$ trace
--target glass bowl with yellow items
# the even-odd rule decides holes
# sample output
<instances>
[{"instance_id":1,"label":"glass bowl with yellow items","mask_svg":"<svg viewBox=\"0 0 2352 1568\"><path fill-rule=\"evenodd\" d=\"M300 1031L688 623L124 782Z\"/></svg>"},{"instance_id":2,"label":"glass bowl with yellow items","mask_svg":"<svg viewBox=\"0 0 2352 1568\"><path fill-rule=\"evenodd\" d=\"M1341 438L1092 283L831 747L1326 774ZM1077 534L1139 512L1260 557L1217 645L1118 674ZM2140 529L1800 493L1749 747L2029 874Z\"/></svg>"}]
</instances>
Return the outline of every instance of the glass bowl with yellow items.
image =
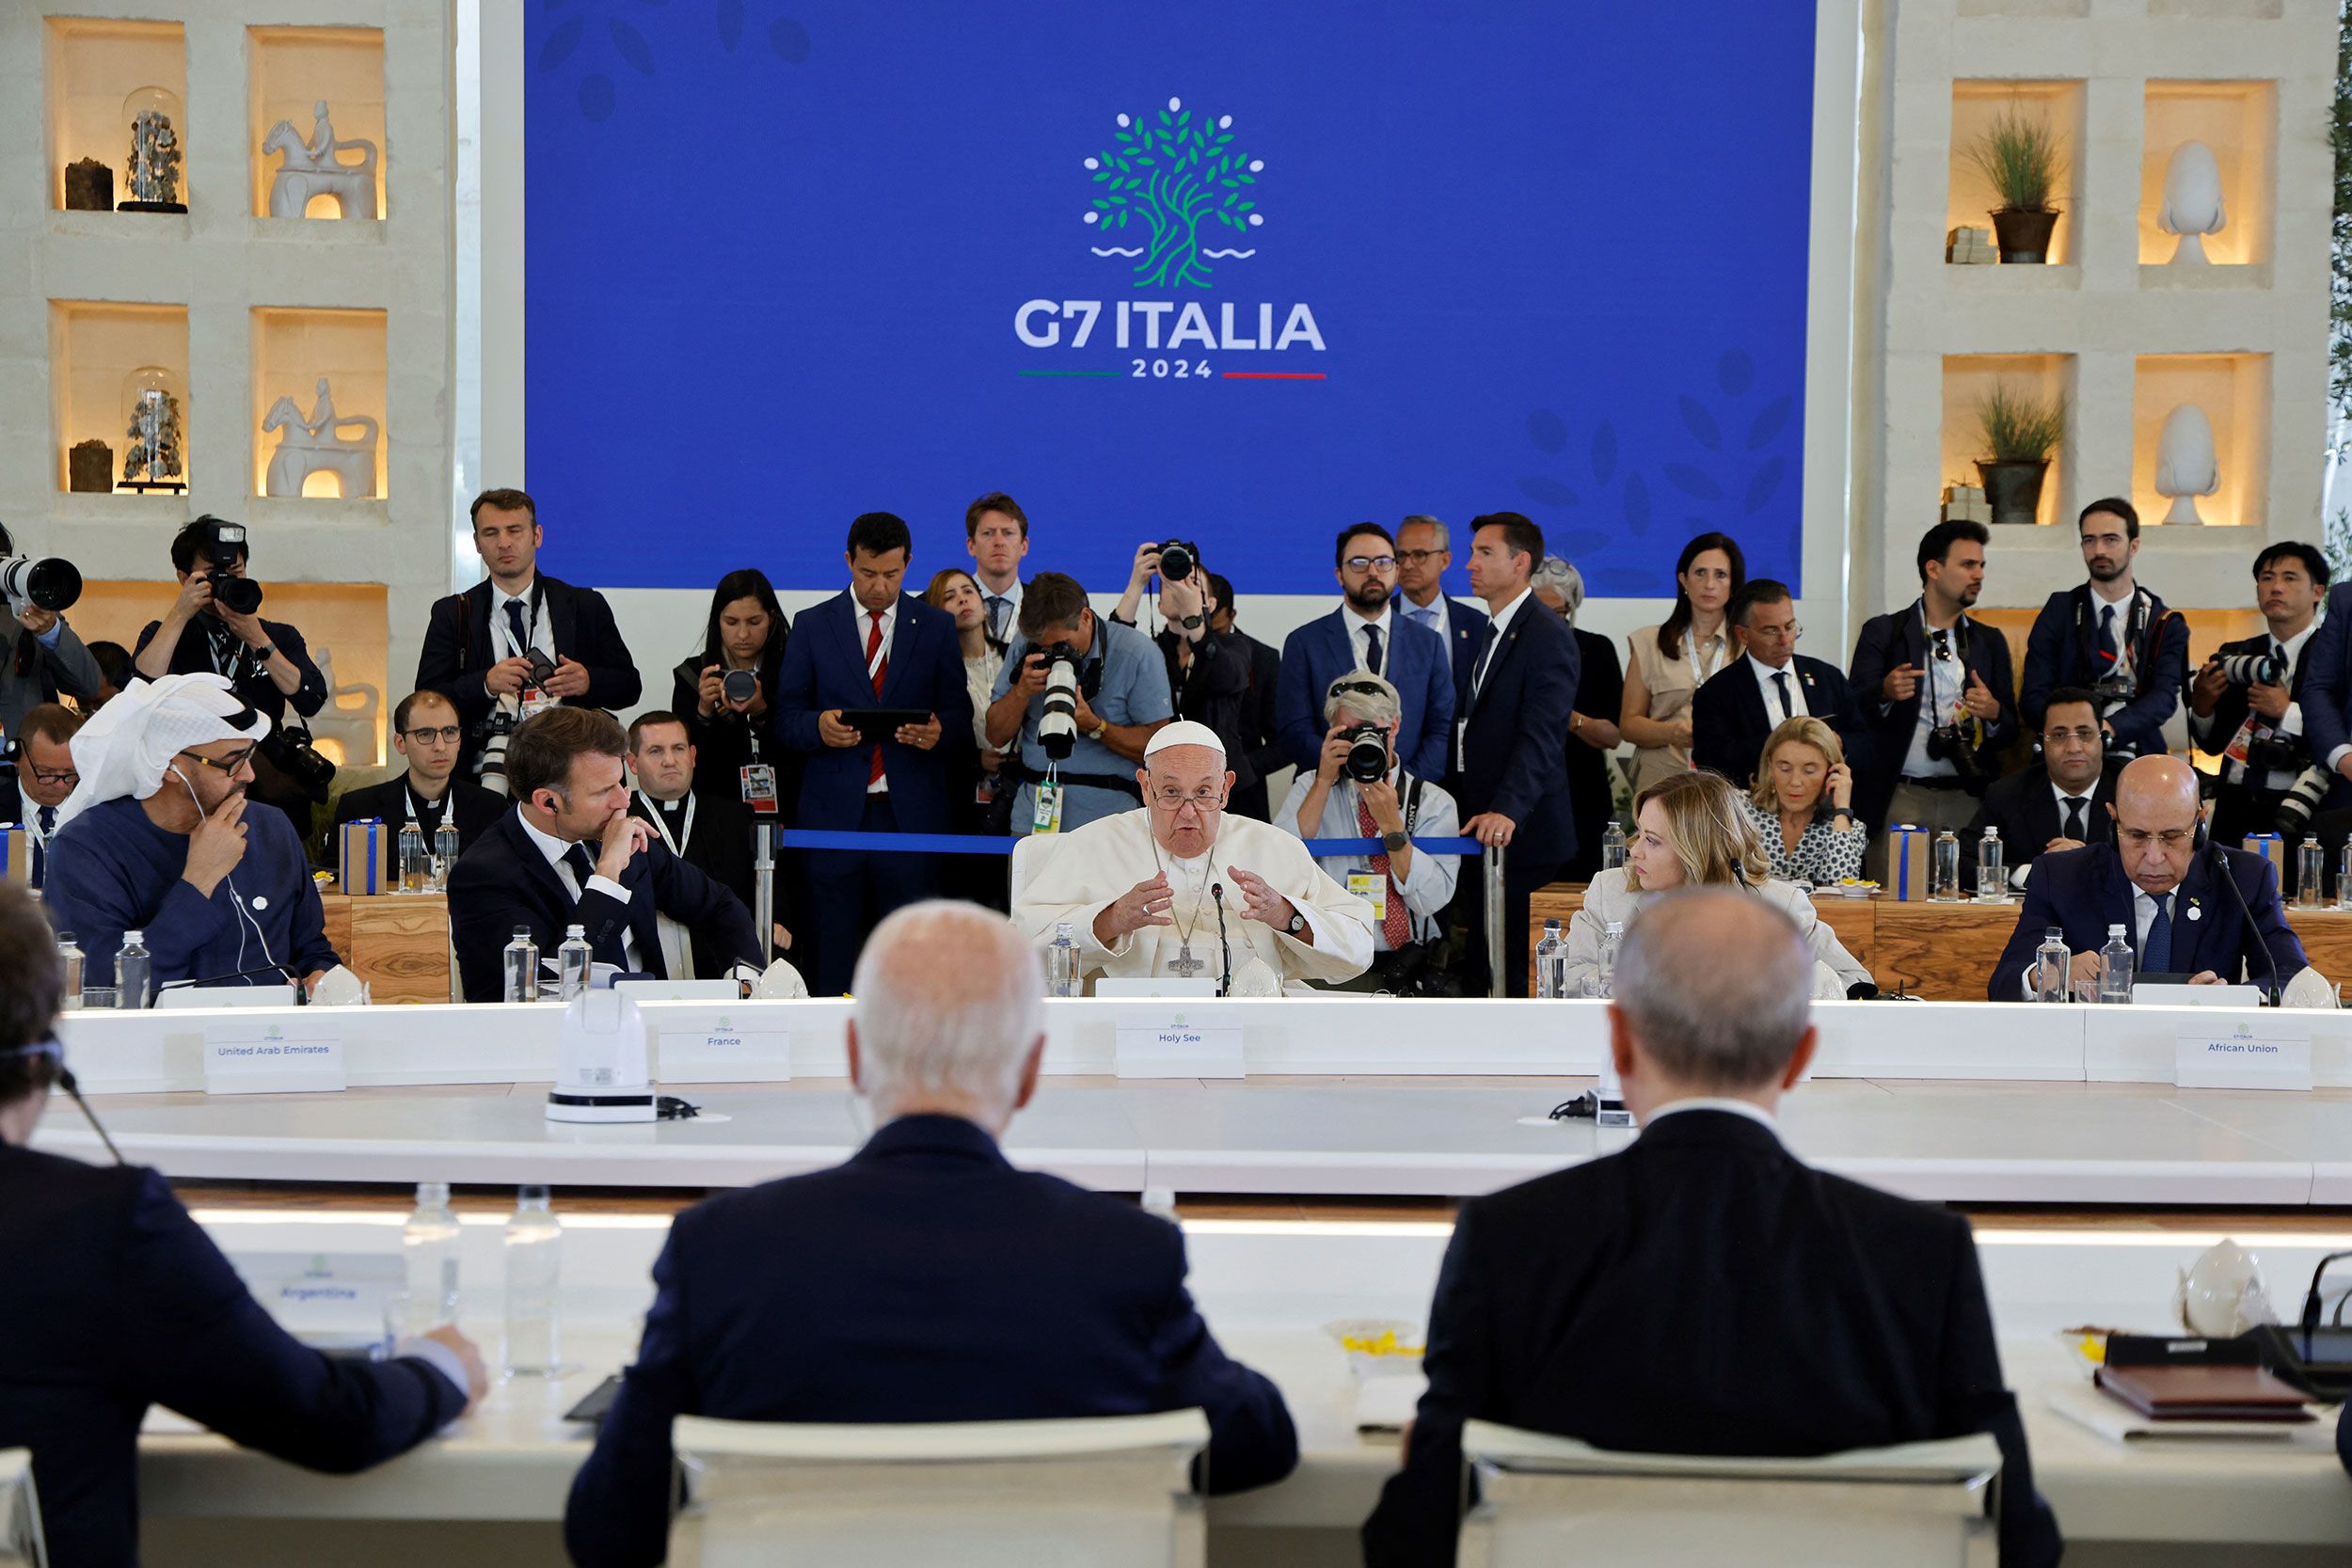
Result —
<instances>
[{"instance_id":1,"label":"glass bowl with yellow items","mask_svg":"<svg viewBox=\"0 0 2352 1568\"><path fill-rule=\"evenodd\" d=\"M1346 1355L1353 1374L1359 1380L1391 1375L1417 1375L1422 1372L1425 1335L1422 1324L1410 1321L1380 1319L1337 1320L1323 1326L1325 1331Z\"/></svg>"}]
</instances>

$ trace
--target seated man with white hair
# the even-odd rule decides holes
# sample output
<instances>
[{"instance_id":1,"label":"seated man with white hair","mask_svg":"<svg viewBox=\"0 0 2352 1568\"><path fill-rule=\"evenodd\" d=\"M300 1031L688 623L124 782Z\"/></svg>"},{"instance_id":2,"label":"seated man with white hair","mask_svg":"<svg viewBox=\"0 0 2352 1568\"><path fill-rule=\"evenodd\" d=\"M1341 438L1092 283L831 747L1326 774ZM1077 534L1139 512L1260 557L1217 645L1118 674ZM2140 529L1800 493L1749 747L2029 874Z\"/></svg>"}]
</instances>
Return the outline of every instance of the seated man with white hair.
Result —
<instances>
[{"instance_id":1,"label":"seated man with white hair","mask_svg":"<svg viewBox=\"0 0 2352 1568\"><path fill-rule=\"evenodd\" d=\"M1296 1434L1278 1389L1223 1354L1189 1298L1182 1232L1125 1201L1012 1166L998 1141L1035 1090L1044 1044L1040 962L1002 917L971 905L932 900L900 909L877 927L857 964L847 1040L850 1075L877 1129L848 1164L718 1196L678 1214L654 1273L658 1291L637 1355L569 1495L564 1539L580 1568L638 1568L661 1562L677 1488L670 1429L679 1414L748 1421L890 1423L1071 1418L1202 1408L1212 1433L1196 1480L1222 1494L1279 1481L1296 1464Z\"/></svg>"},{"instance_id":2,"label":"seated man with white hair","mask_svg":"<svg viewBox=\"0 0 2352 1568\"><path fill-rule=\"evenodd\" d=\"M1379 839L1380 853L1320 856L1317 865L1371 906L1376 955L1372 973L1382 989L1405 990L1427 974L1431 950L1443 940L1443 916L1454 896L1460 868L1454 856L1422 853L1410 844L1413 836L1449 838L1459 835L1459 815L1454 800L1437 782L1414 776L1403 767L1394 748L1402 713L1400 694L1388 680L1359 668L1332 681L1321 709L1327 727L1315 771L1299 770L1272 825L1299 838ZM1375 751L1386 769L1368 777Z\"/></svg>"},{"instance_id":3,"label":"seated man with white hair","mask_svg":"<svg viewBox=\"0 0 2352 1568\"><path fill-rule=\"evenodd\" d=\"M1611 1054L1642 1132L1629 1148L1461 1205L1431 1307L1424 1364L1429 1377L1401 1474L1391 1480L1361 1537L1368 1568L1453 1564L1465 1489L1461 1428L1471 1418L1576 1438L1598 1448L1638 1453L1798 1458L1987 1433L2001 1449L1999 1543L2006 1568L2055 1563L2060 1548L2055 1520L2035 1493L2024 1430L2001 1370L1975 1243L1966 1218L1809 1168L1781 1142L1775 1112L1809 1066L1818 1039L1809 1016L1813 957L1786 913L1737 888L1704 888L1661 896L1627 933L1609 1013Z\"/></svg>"},{"instance_id":4,"label":"seated man with white hair","mask_svg":"<svg viewBox=\"0 0 2352 1568\"><path fill-rule=\"evenodd\" d=\"M1041 951L1066 923L1080 947L1079 970L1085 976L1209 978L1243 994L1272 994L1284 981L1349 979L1366 971L1374 955L1370 907L1320 870L1295 835L1224 812L1234 780L1215 730L1183 720L1154 733L1136 776L1146 802L1140 809L1101 818L1027 852L1048 854L1013 901L1012 920L1025 938Z\"/></svg>"}]
</instances>

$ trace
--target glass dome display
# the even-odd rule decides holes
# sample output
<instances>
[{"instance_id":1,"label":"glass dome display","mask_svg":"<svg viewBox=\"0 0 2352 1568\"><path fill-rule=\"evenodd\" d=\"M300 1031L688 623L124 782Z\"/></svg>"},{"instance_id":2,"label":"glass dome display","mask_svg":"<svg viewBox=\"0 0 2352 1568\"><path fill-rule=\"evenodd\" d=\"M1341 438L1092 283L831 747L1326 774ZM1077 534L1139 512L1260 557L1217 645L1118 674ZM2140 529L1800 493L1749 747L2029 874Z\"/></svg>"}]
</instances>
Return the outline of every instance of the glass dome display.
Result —
<instances>
[{"instance_id":1,"label":"glass dome display","mask_svg":"<svg viewBox=\"0 0 2352 1568\"><path fill-rule=\"evenodd\" d=\"M124 185L126 196L119 210L139 212L186 213L187 208L182 200L183 153L179 132L183 111L179 98L165 87L150 86L135 89L124 101L122 112L128 149Z\"/></svg>"},{"instance_id":2,"label":"glass dome display","mask_svg":"<svg viewBox=\"0 0 2352 1568\"><path fill-rule=\"evenodd\" d=\"M160 366L146 365L130 372L123 379L120 406L122 425L127 441L119 488L140 492L159 490L186 491L183 436L184 388L177 374Z\"/></svg>"}]
</instances>

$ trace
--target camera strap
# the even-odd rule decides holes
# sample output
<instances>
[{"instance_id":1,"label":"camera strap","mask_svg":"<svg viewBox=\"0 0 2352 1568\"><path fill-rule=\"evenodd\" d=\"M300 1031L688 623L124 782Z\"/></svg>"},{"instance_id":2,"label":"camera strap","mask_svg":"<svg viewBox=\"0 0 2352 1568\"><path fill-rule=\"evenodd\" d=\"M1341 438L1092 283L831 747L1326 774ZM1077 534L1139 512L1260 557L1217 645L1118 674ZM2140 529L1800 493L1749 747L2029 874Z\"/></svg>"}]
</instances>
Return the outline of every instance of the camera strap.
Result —
<instances>
[{"instance_id":1,"label":"camera strap","mask_svg":"<svg viewBox=\"0 0 2352 1568\"><path fill-rule=\"evenodd\" d=\"M536 640L544 600L544 582L534 577L529 606L524 646L514 648L512 627L500 613L497 589L492 585L489 621L495 663L512 656L528 657L536 647ZM545 650L553 657L553 649Z\"/></svg>"},{"instance_id":2,"label":"camera strap","mask_svg":"<svg viewBox=\"0 0 2352 1568\"><path fill-rule=\"evenodd\" d=\"M2119 673L2135 679L2144 653L2141 644L2148 630L2153 599L2148 590L2136 586L2126 613L2124 628L2118 646L2118 668L2113 671L2093 671L2094 681L2106 675ZM2087 643L2090 658L2097 659L2096 637L2090 608L2091 591L2087 583L2077 590L2076 613L2078 642Z\"/></svg>"}]
</instances>

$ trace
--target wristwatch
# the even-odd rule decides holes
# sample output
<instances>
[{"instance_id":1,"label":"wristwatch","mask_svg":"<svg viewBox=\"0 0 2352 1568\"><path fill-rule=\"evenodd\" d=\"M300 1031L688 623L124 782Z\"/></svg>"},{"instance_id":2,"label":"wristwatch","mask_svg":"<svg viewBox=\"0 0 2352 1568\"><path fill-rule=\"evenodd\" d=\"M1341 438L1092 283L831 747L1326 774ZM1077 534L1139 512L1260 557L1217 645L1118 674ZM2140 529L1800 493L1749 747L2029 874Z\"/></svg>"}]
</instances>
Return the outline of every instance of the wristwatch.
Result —
<instances>
[{"instance_id":1,"label":"wristwatch","mask_svg":"<svg viewBox=\"0 0 2352 1568\"><path fill-rule=\"evenodd\" d=\"M1200 628L1204 623L1204 617L1200 614L1196 613L1182 618L1180 624L1183 628L1188 630Z\"/></svg>"},{"instance_id":2,"label":"wristwatch","mask_svg":"<svg viewBox=\"0 0 2352 1568\"><path fill-rule=\"evenodd\" d=\"M1406 831L1385 832L1381 836L1381 841L1384 850L1391 854L1406 849L1410 844L1410 836Z\"/></svg>"},{"instance_id":3,"label":"wristwatch","mask_svg":"<svg viewBox=\"0 0 2352 1568\"><path fill-rule=\"evenodd\" d=\"M265 643L252 649L252 656L258 661L264 661L273 657L276 651L273 644Z\"/></svg>"},{"instance_id":4,"label":"wristwatch","mask_svg":"<svg viewBox=\"0 0 2352 1568\"><path fill-rule=\"evenodd\" d=\"M1287 934L1296 937L1308 930L1308 923L1303 913L1294 904L1294 913L1286 928Z\"/></svg>"},{"instance_id":5,"label":"wristwatch","mask_svg":"<svg viewBox=\"0 0 2352 1568\"><path fill-rule=\"evenodd\" d=\"M1099 719L1095 727L1088 733L1088 739L1098 741L1103 741L1107 730L1107 721Z\"/></svg>"}]
</instances>

